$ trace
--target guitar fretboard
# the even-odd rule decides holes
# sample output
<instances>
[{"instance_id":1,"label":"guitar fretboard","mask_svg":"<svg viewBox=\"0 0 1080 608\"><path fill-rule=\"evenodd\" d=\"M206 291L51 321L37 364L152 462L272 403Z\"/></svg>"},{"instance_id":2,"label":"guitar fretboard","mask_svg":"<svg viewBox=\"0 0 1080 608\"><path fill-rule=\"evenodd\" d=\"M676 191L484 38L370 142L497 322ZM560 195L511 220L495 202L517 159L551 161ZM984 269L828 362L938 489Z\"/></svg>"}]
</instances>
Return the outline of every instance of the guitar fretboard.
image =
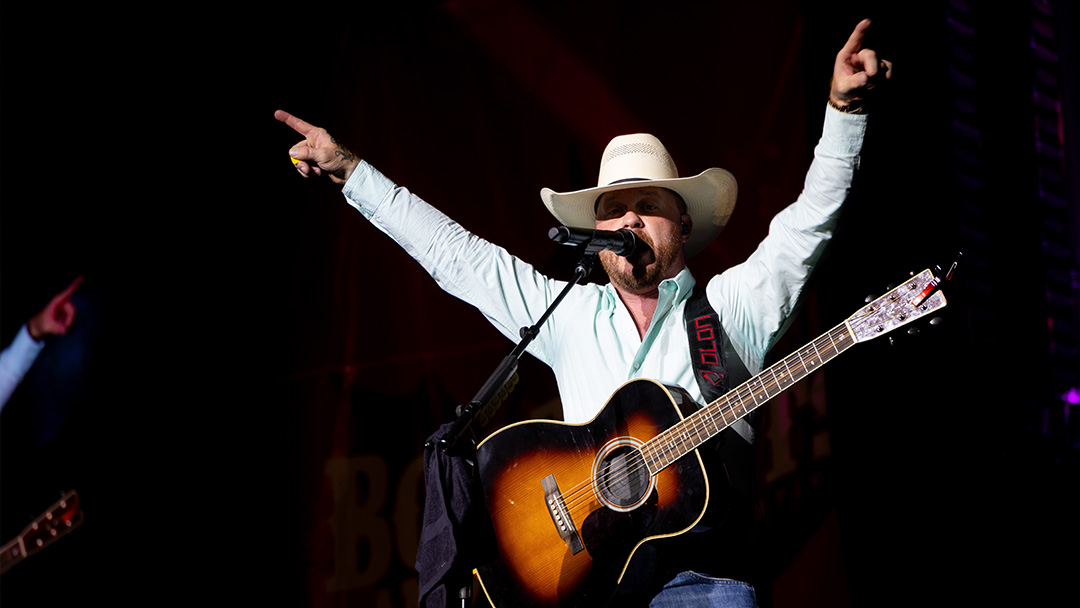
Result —
<instances>
[{"instance_id":1,"label":"guitar fretboard","mask_svg":"<svg viewBox=\"0 0 1080 608\"><path fill-rule=\"evenodd\" d=\"M659 434L643 446L641 450L651 474L657 473L750 413L852 346L857 343L846 324L841 324L763 371L753 378L726 393L715 401Z\"/></svg>"}]
</instances>

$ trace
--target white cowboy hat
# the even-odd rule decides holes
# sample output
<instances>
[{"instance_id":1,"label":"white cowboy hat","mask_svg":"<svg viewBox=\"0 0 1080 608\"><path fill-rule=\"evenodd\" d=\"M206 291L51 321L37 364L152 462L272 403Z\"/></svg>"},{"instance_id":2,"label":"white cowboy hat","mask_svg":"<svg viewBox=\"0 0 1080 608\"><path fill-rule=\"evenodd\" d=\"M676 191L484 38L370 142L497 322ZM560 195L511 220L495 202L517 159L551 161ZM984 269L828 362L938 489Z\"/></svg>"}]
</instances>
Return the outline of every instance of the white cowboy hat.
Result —
<instances>
[{"instance_id":1,"label":"white cowboy hat","mask_svg":"<svg viewBox=\"0 0 1080 608\"><path fill-rule=\"evenodd\" d=\"M676 192L682 197L693 220L693 227L689 240L683 248L687 258L703 250L725 227L735 205L737 193L737 182L730 172L719 168L712 168L692 177L680 178L673 160L661 141L649 134L634 134L615 137L607 146L602 157L597 187L565 193L557 193L548 188L541 189L541 197L548 210L567 227L595 229L595 205L599 196L608 191L654 186L666 188Z\"/></svg>"}]
</instances>

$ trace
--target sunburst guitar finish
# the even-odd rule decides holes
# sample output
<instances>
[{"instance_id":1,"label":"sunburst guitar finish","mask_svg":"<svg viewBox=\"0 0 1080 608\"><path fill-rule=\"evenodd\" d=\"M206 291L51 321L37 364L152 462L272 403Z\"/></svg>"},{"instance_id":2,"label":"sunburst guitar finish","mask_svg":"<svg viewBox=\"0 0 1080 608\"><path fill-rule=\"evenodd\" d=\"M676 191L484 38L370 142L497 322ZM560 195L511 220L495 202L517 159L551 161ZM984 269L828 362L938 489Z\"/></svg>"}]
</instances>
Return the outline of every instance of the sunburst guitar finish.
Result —
<instances>
[{"instance_id":1,"label":"sunburst guitar finish","mask_svg":"<svg viewBox=\"0 0 1080 608\"><path fill-rule=\"evenodd\" d=\"M663 431L683 420L677 404L691 400L684 391L648 380L635 380L620 388L591 422L579 425L548 421L528 421L506 427L487 438L477 449L478 467L497 541L499 559L476 568L484 591L495 606L595 606L604 604L614 592L636 547L648 539L678 534L692 527L704 512L708 499L708 484L700 457L683 458L655 472L657 443L646 445Z\"/></svg>"}]
</instances>

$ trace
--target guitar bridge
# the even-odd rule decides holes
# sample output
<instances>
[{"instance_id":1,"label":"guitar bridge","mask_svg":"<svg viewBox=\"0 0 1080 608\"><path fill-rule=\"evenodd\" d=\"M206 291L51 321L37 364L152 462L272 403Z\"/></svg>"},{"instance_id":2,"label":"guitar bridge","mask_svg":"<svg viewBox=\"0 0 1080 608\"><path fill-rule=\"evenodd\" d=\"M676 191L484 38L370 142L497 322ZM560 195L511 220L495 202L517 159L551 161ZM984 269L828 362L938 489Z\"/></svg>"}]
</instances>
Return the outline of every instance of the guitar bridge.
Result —
<instances>
[{"instance_id":1,"label":"guitar bridge","mask_svg":"<svg viewBox=\"0 0 1080 608\"><path fill-rule=\"evenodd\" d=\"M568 546L574 556L584 549L584 545L569 513L553 475L549 475L542 480L546 504L550 516L558 534Z\"/></svg>"}]
</instances>

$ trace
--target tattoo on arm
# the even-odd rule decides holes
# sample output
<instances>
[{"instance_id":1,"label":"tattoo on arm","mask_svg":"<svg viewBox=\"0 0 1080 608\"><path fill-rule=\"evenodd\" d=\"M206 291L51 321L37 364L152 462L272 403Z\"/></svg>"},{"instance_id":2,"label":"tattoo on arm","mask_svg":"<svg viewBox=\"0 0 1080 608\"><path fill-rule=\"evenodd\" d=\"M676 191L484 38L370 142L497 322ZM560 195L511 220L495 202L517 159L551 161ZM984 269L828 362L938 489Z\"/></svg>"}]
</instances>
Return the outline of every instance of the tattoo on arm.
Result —
<instances>
[{"instance_id":1,"label":"tattoo on arm","mask_svg":"<svg viewBox=\"0 0 1080 608\"><path fill-rule=\"evenodd\" d=\"M344 165L336 175L342 179L347 179L349 174L354 166L359 163L359 159L356 155L346 148L338 143L335 137L330 136L331 143L335 146L334 155Z\"/></svg>"},{"instance_id":2,"label":"tattoo on arm","mask_svg":"<svg viewBox=\"0 0 1080 608\"><path fill-rule=\"evenodd\" d=\"M356 160L356 156L348 150L340 147L335 151L335 155L339 157L343 161L347 162Z\"/></svg>"}]
</instances>

